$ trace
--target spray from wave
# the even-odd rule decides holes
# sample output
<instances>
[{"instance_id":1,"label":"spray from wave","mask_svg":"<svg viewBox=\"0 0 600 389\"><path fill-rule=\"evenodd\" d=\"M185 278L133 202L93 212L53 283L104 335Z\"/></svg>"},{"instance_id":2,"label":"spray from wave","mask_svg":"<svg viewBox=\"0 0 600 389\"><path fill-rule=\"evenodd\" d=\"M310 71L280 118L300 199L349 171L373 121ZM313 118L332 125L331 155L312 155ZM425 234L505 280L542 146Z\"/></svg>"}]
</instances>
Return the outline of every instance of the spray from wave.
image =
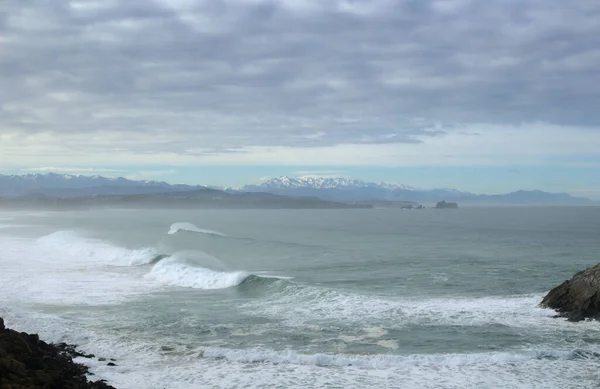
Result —
<instances>
[{"instance_id":1,"label":"spray from wave","mask_svg":"<svg viewBox=\"0 0 600 389\"><path fill-rule=\"evenodd\" d=\"M121 302L133 296L147 293L153 287L139 276L139 271L130 266L147 263L156 256L152 248L129 249L112 244L110 242L88 237L74 231L67 230L55 232L40 238L0 237L0 246L4 249L0 258L0 285L12 285L0 291L0 300L24 301L28 303L101 305Z\"/></svg>"},{"instance_id":2,"label":"spray from wave","mask_svg":"<svg viewBox=\"0 0 600 389\"><path fill-rule=\"evenodd\" d=\"M218 259L206 253L199 251L181 251L169 256L163 255L157 257L153 267L144 277L167 285L207 290L216 289L222 289L239 286L241 291L257 292L266 291L266 287L278 281L287 282L288 277L282 277L265 274L261 272L255 273L238 270L234 271L227 269L226 265Z\"/></svg>"},{"instance_id":3,"label":"spray from wave","mask_svg":"<svg viewBox=\"0 0 600 389\"><path fill-rule=\"evenodd\" d=\"M206 253L199 251L180 251L170 255L164 254L158 254L154 248L130 249L115 245L109 242L89 237L77 232L69 230L58 231L38 239L34 243L32 257L42 257L38 252L46 253L45 258L50 259L49 263L54 269L60 262L60 268L101 268L107 265L114 266L129 266L152 265L151 271L144 275L144 279L157 281L162 284L208 290L230 288L248 281L255 289L275 276L261 276L243 271L234 271L228 270L226 265L218 259Z\"/></svg>"},{"instance_id":4,"label":"spray from wave","mask_svg":"<svg viewBox=\"0 0 600 389\"><path fill-rule=\"evenodd\" d=\"M41 248L48 251L77 262L86 262L100 265L104 264L122 266L128 266L146 264L154 260L157 254L153 248L128 249L123 247L120 247L99 239L89 238L70 230L58 231L38 239L37 244Z\"/></svg>"},{"instance_id":5,"label":"spray from wave","mask_svg":"<svg viewBox=\"0 0 600 389\"><path fill-rule=\"evenodd\" d=\"M241 271L230 272L210 269L205 267L195 266L175 255L163 259L155 264L149 273L144 276L148 279L152 279L168 285L208 290L213 289L222 289L236 286L242 283L251 274Z\"/></svg>"},{"instance_id":6,"label":"spray from wave","mask_svg":"<svg viewBox=\"0 0 600 389\"><path fill-rule=\"evenodd\" d=\"M171 224L168 234L171 235L175 234L181 231L205 234L219 236L223 237L227 235L214 230L206 229L202 229L191 223L185 222L179 222Z\"/></svg>"}]
</instances>

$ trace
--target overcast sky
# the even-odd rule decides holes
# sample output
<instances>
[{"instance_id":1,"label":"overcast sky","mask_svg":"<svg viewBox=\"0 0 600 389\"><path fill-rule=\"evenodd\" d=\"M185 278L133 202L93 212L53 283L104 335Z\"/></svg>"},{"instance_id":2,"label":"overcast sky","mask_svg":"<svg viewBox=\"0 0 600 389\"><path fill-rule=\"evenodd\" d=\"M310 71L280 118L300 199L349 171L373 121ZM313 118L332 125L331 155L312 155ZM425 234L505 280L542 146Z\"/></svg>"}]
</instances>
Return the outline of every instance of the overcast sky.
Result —
<instances>
[{"instance_id":1,"label":"overcast sky","mask_svg":"<svg viewBox=\"0 0 600 389\"><path fill-rule=\"evenodd\" d=\"M454 186L460 189L487 192L537 188L600 197L600 0L271 0L1 0L0 13L0 174L50 171L115 175L186 182L210 181L235 184L256 181L261 177L307 171L318 174L355 176L425 187Z\"/></svg>"}]
</instances>

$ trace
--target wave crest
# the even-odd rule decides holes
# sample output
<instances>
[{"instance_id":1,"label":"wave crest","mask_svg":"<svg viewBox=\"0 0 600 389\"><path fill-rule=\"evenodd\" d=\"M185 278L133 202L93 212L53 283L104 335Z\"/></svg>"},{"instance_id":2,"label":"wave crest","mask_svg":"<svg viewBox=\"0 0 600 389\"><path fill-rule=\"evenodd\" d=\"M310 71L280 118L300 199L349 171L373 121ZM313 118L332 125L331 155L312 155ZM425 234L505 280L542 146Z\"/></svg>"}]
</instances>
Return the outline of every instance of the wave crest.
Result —
<instances>
[{"instance_id":1,"label":"wave crest","mask_svg":"<svg viewBox=\"0 0 600 389\"><path fill-rule=\"evenodd\" d=\"M152 269L144 277L167 285L207 290L214 289L223 289L233 287L240 287L241 292L255 293L266 292L268 287L278 282L286 282L291 277L285 277L265 274L261 273L257 274L244 271L229 271L222 262L206 253L195 251L182 251L169 256L163 255L157 256Z\"/></svg>"},{"instance_id":2,"label":"wave crest","mask_svg":"<svg viewBox=\"0 0 600 389\"><path fill-rule=\"evenodd\" d=\"M181 261L175 256L171 256L163 259L155 264L151 270L145 277L168 285L208 290L213 289L223 289L239 285L251 274L241 271L230 272L213 270L208 268L192 266L189 264Z\"/></svg>"},{"instance_id":3,"label":"wave crest","mask_svg":"<svg viewBox=\"0 0 600 389\"><path fill-rule=\"evenodd\" d=\"M102 240L82 236L74 231L68 230L54 232L38 239L37 242L43 249L58 253L71 259L75 259L79 262L91 262L97 264L107 264L119 266L130 266L148 264L156 258L157 254L153 248L129 249L111 244Z\"/></svg>"},{"instance_id":4,"label":"wave crest","mask_svg":"<svg viewBox=\"0 0 600 389\"><path fill-rule=\"evenodd\" d=\"M171 235L175 234L181 231L199 233L224 237L226 235L217 231L206 229L202 229L191 223L187 222L179 222L171 224L168 234Z\"/></svg>"}]
</instances>

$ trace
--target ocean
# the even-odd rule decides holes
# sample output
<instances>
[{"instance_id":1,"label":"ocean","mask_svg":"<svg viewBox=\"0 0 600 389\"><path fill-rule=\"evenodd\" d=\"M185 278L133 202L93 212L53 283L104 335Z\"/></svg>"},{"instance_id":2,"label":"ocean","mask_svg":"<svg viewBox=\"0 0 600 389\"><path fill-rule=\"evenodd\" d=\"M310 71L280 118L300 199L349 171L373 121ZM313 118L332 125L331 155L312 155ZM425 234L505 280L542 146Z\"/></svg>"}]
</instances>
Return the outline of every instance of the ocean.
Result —
<instances>
[{"instance_id":1,"label":"ocean","mask_svg":"<svg viewBox=\"0 0 600 389\"><path fill-rule=\"evenodd\" d=\"M574 273L600 262L600 207L507 207L436 210L359 209L351 210L107 210L48 212L36 211L0 212L0 315L11 328L38 333L46 341L74 343L97 358L77 360L90 365L95 379L102 378L119 389L138 388L529 388L591 388L600 386L600 323L592 322L571 323L538 306L544 294ZM98 358L116 358L116 367Z\"/></svg>"}]
</instances>

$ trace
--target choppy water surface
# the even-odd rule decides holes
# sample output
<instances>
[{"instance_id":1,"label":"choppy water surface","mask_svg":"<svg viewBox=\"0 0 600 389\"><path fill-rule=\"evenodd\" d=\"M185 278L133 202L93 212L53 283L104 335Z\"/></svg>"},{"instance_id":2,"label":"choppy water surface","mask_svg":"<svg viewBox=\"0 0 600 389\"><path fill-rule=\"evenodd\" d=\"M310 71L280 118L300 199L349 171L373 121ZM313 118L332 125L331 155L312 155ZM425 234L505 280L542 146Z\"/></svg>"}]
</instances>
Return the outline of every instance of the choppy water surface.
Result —
<instances>
[{"instance_id":1,"label":"choppy water surface","mask_svg":"<svg viewBox=\"0 0 600 389\"><path fill-rule=\"evenodd\" d=\"M95 373L120 388L315 388L590 388L600 383L600 325L594 322L572 323L553 318L554 312L536 307L546 291L575 272L600 261L600 208L467 208L456 210L419 210L176 211L170 210L138 211L111 210L80 212L0 212L0 313L11 327L40 332L46 339L76 343L89 353L118 359L118 367L106 367L105 362L91 361Z\"/></svg>"}]
</instances>

